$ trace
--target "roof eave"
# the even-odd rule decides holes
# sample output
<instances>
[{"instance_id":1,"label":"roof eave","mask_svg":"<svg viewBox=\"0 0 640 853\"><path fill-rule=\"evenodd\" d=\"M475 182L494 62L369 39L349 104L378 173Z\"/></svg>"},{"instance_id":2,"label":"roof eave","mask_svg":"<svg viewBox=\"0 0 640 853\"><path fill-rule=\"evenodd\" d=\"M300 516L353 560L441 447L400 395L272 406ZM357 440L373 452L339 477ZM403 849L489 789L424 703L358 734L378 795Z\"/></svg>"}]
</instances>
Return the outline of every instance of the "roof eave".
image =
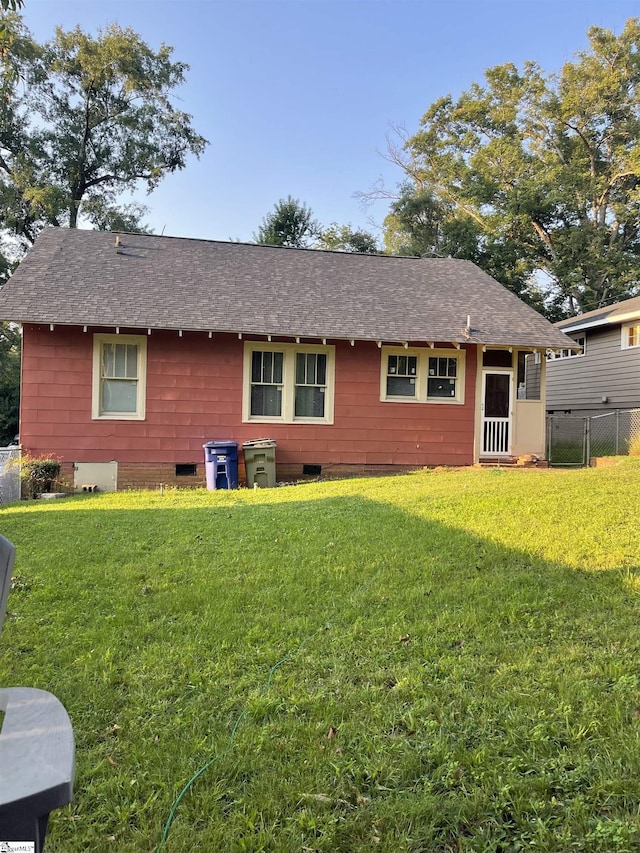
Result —
<instances>
[{"instance_id":1,"label":"roof eave","mask_svg":"<svg viewBox=\"0 0 640 853\"><path fill-rule=\"evenodd\" d=\"M418 337L414 331L408 334L377 333L372 335L353 333L334 334L317 329L313 331L285 331L260 329L248 327L234 328L222 328L214 326L160 325L142 321L134 322L128 320L97 323L87 318L71 322L67 319L62 321L43 317L31 316L31 317L8 321L23 324L69 327L112 329L144 329L149 333L163 331L174 332L178 334L185 332L218 335L228 334L242 338L248 336L260 338L275 339L289 338L298 341L306 340L358 342L369 342L388 345L415 345L421 343L430 346L445 342L455 346L474 345L482 347L539 350L567 348L578 348L568 336L563 333L560 340L555 336L522 335L517 339L492 335L473 334L469 335L445 333L441 330L430 334L421 333Z\"/></svg>"}]
</instances>

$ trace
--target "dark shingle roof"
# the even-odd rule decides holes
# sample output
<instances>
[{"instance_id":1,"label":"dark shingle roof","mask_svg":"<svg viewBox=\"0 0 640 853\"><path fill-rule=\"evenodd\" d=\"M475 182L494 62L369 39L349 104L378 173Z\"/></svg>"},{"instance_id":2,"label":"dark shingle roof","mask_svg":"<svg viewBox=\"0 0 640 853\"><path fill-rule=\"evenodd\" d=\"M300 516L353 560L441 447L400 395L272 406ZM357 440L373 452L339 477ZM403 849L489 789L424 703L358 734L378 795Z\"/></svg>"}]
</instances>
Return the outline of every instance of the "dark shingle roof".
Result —
<instances>
[{"instance_id":1,"label":"dark shingle roof","mask_svg":"<svg viewBox=\"0 0 640 853\"><path fill-rule=\"evenodd\" d=\"M565 332L576 331L583 329L619 323L640 318L640 295L608 306L602 307L580 315L557 322L556 326Z\"/></svg>"},{"instance_id":2,"label":"dark shingle roof","mask_svg":"<svg viewBox=\"0 0 640 853\"><path fill-rule=\"evenodd\" d=\"M464 330L470 315L473 342L536 347L567 347L566 336L471 262L451 259L419 259L294 249L157 236L123 234L117 247L114 233L50 228L43 232L0 294L0 317L17 322L229 332L292 337L400 341L466 342Z\"/></svg>"}]
</instances>

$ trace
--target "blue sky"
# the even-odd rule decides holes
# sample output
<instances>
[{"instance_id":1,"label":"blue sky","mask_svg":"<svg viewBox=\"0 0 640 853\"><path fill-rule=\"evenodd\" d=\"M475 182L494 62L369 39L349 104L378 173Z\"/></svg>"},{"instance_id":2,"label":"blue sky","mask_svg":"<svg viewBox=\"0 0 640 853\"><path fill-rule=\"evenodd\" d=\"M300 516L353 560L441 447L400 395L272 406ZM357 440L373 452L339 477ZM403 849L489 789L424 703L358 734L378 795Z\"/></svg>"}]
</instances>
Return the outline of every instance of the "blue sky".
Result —
<instances>
[{"instance_id":1,"label":"blue sky","mask_svg":"<svg viewBox=\"0 0 640 853\"><path fill-rule=\"evenodd\" d=\"M355 195L382 179L390 189L402 178L400 171L382 157L391 125L403 125L412 133L430 104L442 95L455 94L482 80L485 68L510 61L520 65L527 59L536 60L546 72L555 71L588 45L587 29L594 24L620 32L629 17L640 16L640 0L442 0L132 0L25 0L24 21L39 41L48 40L57 25L93 33L112 22L132 28L156 50L162 42L174 47L173 58L191 65L186 84L178 94L180 108L192 114L194 127L212 143L199 161L192 159L185 170L168 177L152 195L139 194L151 210L147 221L156 233L209 239L249 241L278 199L290 195L306 203L324 226L333 221L376 231L386 212L386 203L378 202L366 212Z\"/></svg>"}]
</instances>

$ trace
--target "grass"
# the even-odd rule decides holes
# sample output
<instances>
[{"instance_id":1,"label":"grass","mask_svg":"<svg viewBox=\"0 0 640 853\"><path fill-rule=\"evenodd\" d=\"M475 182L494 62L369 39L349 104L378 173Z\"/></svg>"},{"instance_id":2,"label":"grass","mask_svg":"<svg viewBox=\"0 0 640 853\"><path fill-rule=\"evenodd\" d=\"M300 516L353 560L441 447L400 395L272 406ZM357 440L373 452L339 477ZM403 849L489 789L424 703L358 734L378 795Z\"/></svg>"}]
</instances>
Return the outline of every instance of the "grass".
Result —
<instances>
[{"instance_id":1,"label":"grass","mask_svg":"<svg viewBox=\"0 0 640 853\"><path fill-rule=\"evenodd\" d=\"M56 502L23 502L0 510L0 530L18 546L15 578L0 646L0 683L48 688L64 702L73 720L78 747L74 804L51 815L47 851L284 851L554 851L637 851L640 847L640 542L637 532L638 458L615 467L574 471L439 470L391 478L318 483L262 491L135 493L79 496Z\"/></svg>"}]
</instances>

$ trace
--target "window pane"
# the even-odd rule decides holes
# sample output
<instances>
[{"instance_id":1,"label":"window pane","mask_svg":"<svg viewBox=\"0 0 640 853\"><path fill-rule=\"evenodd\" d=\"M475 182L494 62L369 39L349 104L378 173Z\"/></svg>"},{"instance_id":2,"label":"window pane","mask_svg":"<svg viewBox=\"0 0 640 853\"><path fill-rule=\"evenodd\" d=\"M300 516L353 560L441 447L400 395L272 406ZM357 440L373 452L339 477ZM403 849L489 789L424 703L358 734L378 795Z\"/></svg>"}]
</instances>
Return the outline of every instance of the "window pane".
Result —
<instances>
[{"instance_id":1,"label":"window pane","mask_svg":"<svg viewBox=\"0 0 640 853\"><path fill-rule=\"evenodd\" d=\"M387 396L394 396L415 398L416 387L414 378L402 376L389 376L387 379Z\"/></svg>"},{"instance_id":2,"label":"window pane","mask_svg":"<svg viewBox=\"0 0 640 853\"><path fill-rule=\"evenodd\" d=\"M269 383L273 382L273 353L267 351L262 353L262 362L263 366L261 379L260 382Z\"/></svg>"},{"instance_id":3,"label":"window pane","mask_svg":"<svg viewBox=\"0 0 640 853\"><path fill-rule=\"evenodd\" d=\"M127 346L122 344L115 344L115 363L113 376L118 377L127 377L126 364Z\"/></svg>"},{"instance_id":4,"label":"window pane","mask_svg":"<svg viewBox=\"0 0 640 853\"><path fill-rule=\"evenodd\" d=\"M316 360L316 383L319 385L326 385L326 362L327 358L325 354L318 354L315 356Z\"/></svg>"},{"instance_id":5,"label":"window pane","mask_svg":"<svg viewBox=\"0 0 640 853\"><path fill-rule=\"evenodd\" d=\"M281 403L282 395L281 388L276 385L253 385L251 389L251 415L278 417L281 415Z\"/></svg>"},{"instance_id":6,"label":"window pane","mask_svg":"<svg viewBox=\"0 0 640 853\"><path fill-rule=\"evenodd\" d=\"M456 382L454 379L438 378L429 377L427 385L427 396L429 397L448 398L455 397L455 392Z\"/></svg>"},{"instance_id":7,"label":"window pane","mask_svg":"<svg viewBox=\"0 0 640 853\"><path fill-rule=\"evenodd\" d=\"M386 396L395 397L416 398L415 378L417 373L417 356L405 356L389 355L387 363L387 385Z\"/></svg>"},{"instance_id":8,"label":"window pane","mask_svg":"<svg viewBox=\"0 0 640 853\"><path fill-rule=\"evenodd\" d=\"M138 348L137 345L126 345L126 365L125 374L126 378L135 379L137 378Z\"/></svg>"},{"instance_id":9,"label":"window pane","mask_svg":"<svg viewBox=\"0 0 640 853\"><path fill-rule=\"evenodd\" d=\"M102 352L102 376L110 377L114 376L115 352L115 345L107 343L103 345Z\"/></svg>"},{"instance_id":10,"label":"window pane","mask_svg":"<svg viewBox=\"0 0 640 853\"><path fill-rule=\"evenodd\" d=\"M306 374L307 376L306 367L306 359L305 354L299 352L296 356L296 384L301 385L306 384Z\"/></svg>"},{"instance_id":11,"label":"window pane","mask_svg":"<svg viewBox=\"0 0 640 853\"><path fill-rule=\"evenodd\" d=\"M262 375L262 353L255 350L252 354L252 382L260 382Z\"/></svg>"},{"instance_id":12,"label":"window pane","mask_svg":"<svg viewBox=\"0 0 640 853\"><path fill-rule=\"evenodd\" d=\"M135 413L137 409L137 382L128 380L110 379L103 379L101 391L101 411L104 413Z\"/></svg>"},{"instance_id":13,"label":"window pane","mask_svg":"<svg viewBox=\"0 0 640 853\"><path fill-rule=\"evenodd\" d=\"M295 394L295 417L324 417L324 403L325 399L324 388L309 386L297 386Z\"/></svg>"},{"instance_id":14,"label":"window pane","mask_svg":"<svg viewBox=\"0 0 640 853\"><path fill-rule=\"evenodd\" d=\"M283 352L273 352L273 375L270 381L278 384L282 383L283 377Z\"/></svg>"}]
</instances>

